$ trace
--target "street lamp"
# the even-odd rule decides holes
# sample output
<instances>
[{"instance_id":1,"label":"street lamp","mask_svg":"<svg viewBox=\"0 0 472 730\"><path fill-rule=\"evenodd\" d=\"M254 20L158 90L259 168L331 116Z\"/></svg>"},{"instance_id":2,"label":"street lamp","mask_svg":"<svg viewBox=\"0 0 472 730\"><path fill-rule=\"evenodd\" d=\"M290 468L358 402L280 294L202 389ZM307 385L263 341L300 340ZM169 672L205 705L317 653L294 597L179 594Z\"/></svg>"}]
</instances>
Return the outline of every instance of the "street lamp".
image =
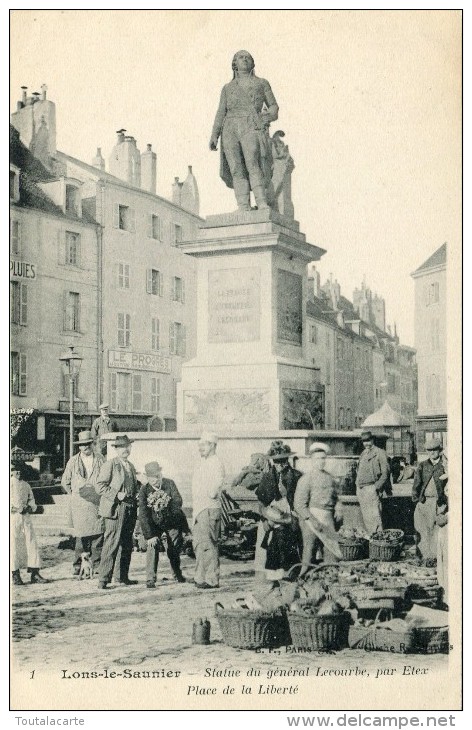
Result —
<instances>
[{"instance_id":1,"label":"street lamp","mask_svg":"<svg viewBox=\"0 0 472 730\"><path fill-rule=\"evenodd\" d=\"M74 430L74 390L75 382L79 373L83 358L74 351L74 346L69 346L69 350L61 355L59 358L63 365L64 374L69 377L69 404L70 408L69 427L70 431L69 436L69 459L73 454Z\"/></svg>"}]
</instances>

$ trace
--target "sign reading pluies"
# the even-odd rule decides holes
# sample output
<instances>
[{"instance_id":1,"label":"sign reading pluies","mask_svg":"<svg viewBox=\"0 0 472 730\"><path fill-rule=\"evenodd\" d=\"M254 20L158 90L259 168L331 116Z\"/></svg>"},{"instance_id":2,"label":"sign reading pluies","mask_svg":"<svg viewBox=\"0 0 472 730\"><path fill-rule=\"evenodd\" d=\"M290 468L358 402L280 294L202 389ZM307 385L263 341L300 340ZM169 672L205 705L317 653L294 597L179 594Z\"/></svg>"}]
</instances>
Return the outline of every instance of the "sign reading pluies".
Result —
<instances>
[{"instance_id":1,"label":"sign reading pluies","mask_svg":"<svg viewBox=\"0 0 472 730\"><path fill-rule=\"evenodd\" d=\"M167 373L171 373L171 358L162 355L127 351L108 350L108 363L109 367L155 372Z\"/></svg>"},{"instance_id":2,"label":"sign reading pluies","mask_svg":"<svg viewBox=\"0 0 472 730\"><path fill-rule=\"evenodd\" d=\"M32 263L23 261L11 260L10 263L10 276L14 278L32 279L36 279L36 265Z\"/></svg>"}]
</instances>

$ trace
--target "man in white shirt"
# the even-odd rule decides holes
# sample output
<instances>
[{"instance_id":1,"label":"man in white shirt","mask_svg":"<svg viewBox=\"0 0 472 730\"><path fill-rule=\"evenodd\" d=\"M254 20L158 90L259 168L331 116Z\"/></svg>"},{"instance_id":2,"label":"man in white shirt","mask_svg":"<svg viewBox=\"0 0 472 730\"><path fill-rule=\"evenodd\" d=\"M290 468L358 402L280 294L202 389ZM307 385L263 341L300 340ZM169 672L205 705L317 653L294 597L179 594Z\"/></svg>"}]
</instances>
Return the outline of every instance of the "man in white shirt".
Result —
<instances>
[{"instance_id":1,"label":"man in white shirt","mask_svg":"<svg viewBox=\"0 0 472 730\"><path fill-rule=\"evenodd\" d=\"M201 436L199 443L200 458L194 470L192 481L193 529L193 541L196 559L195 586L200 589L217 588L219 584L219 561L218 542L220 534L220 521L221 517L220 500L220 492L224 482L225 473L224 466L216 455L217 437L214 433L204 432Z\"/></svg>"}]
</instances>

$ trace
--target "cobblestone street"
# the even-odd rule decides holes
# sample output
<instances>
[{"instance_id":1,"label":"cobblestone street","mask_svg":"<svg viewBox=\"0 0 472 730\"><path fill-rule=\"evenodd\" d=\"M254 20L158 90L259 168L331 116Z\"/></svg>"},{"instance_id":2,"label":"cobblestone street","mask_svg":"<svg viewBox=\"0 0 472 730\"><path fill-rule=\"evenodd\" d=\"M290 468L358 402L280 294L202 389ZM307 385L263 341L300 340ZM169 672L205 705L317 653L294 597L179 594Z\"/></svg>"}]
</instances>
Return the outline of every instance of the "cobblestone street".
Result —
<instances>
[{"instance_id":1,"label":"cobblestone street","mask_svg":"<svg viewBox=\"0 0 472 730\"><path fill-rule=\"evenodd\" d=\"M206 667L221 669L225 667L245 669L249 660L253 668L280 666L302 667L322 661L324 667L337 669L361 666L366 668L399 667L414 663L416 668L427 667L431 671L445 669L448 663L447 655L414 656L414 662L400 654L346 650L322 655L298 654L284 648L277 653L266 650L261 652L234 649L222 643L218 622L214 614L217 600L228 606L237 596L253 590L254 576L251 563L223 560L220 589L198 591L192 583L178 584L172 580L167 558L162 556L156 590L147 590L145 583L145 554L133 553L130 576L139 580L139 585L98 591L96 580L79 581L71 576L72 554L70 549L58 550L59 537L42 537L44 562L43 575L51 579L50 584L15 587L12 595L13 647L13 663L16 671L29 672L92 671L113 670L119 672L123 667L139 670L162 668L180 670L183 674L203 676ZM211 644L207 646L192 646L192 623L201 616L211 620ZM194 560L183 557L183 571L187 578L193 578Z\"/></svg>"}]
</instances>

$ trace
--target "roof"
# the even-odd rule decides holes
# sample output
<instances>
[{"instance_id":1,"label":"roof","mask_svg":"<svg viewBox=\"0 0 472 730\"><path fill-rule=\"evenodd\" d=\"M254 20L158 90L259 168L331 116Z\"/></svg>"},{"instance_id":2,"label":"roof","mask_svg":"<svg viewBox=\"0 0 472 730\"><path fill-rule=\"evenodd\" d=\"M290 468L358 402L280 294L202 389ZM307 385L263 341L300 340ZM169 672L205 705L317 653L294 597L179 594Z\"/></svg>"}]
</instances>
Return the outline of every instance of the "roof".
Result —
<instances>
[{"instance_id":1,"label":"roof","mask_svg":"<svg viewBox=\"0 0 472 730\"><path fill-rule=\"evenodd\" d=\"M441 247L434 252L423 264L412 273L412 276L440 266L446 266L447 250L447 243L444 243Z\"/></svg>"},{"instance_id":2,"label":"roof","mask_svg":"<svg viewBox=\"0 0 472 730\"><path fill-rule=\"evenodd\" d=\"M57 179L56 175L52 174L30 151L21 141L18 131L10 124L10 163L20 169L19 191L20 195L19 201L10 203L16 207L22 207L36 209L62 218L76 220L86 223L96 223L91 216L84 212L81 218L64 213L61 207L56 205L42 189L39 183L46 183Z\"/></svg>"},{"instance_id":3,"label":"roof","mask_svg":"<svg viewBox=\"0 0 472 730\"><path fill-rule=\"evenodd\" d=\"M138 192L151 197L156 198L170 207L185 213L199 220L204 220L201 216L177 205L170 200L137 186L131 184L124 180L94 166L84 162L76 158L63 152L57 151L57 155L58 159L68 161L79 167L97 178L118 186L126 188L134 192Z\"/></svg>"},{"instance_id":4,"label":"roof","mask_svg":"<svg viewBox=\"0 0 472 730\"><path fill-rule=\"evenodd\" d=\"M391 407L387 400L377 411L367 417L362 424L362 427L385 427L406 426L410 425L409 421Z\"/></svg>"}]
</instances>

